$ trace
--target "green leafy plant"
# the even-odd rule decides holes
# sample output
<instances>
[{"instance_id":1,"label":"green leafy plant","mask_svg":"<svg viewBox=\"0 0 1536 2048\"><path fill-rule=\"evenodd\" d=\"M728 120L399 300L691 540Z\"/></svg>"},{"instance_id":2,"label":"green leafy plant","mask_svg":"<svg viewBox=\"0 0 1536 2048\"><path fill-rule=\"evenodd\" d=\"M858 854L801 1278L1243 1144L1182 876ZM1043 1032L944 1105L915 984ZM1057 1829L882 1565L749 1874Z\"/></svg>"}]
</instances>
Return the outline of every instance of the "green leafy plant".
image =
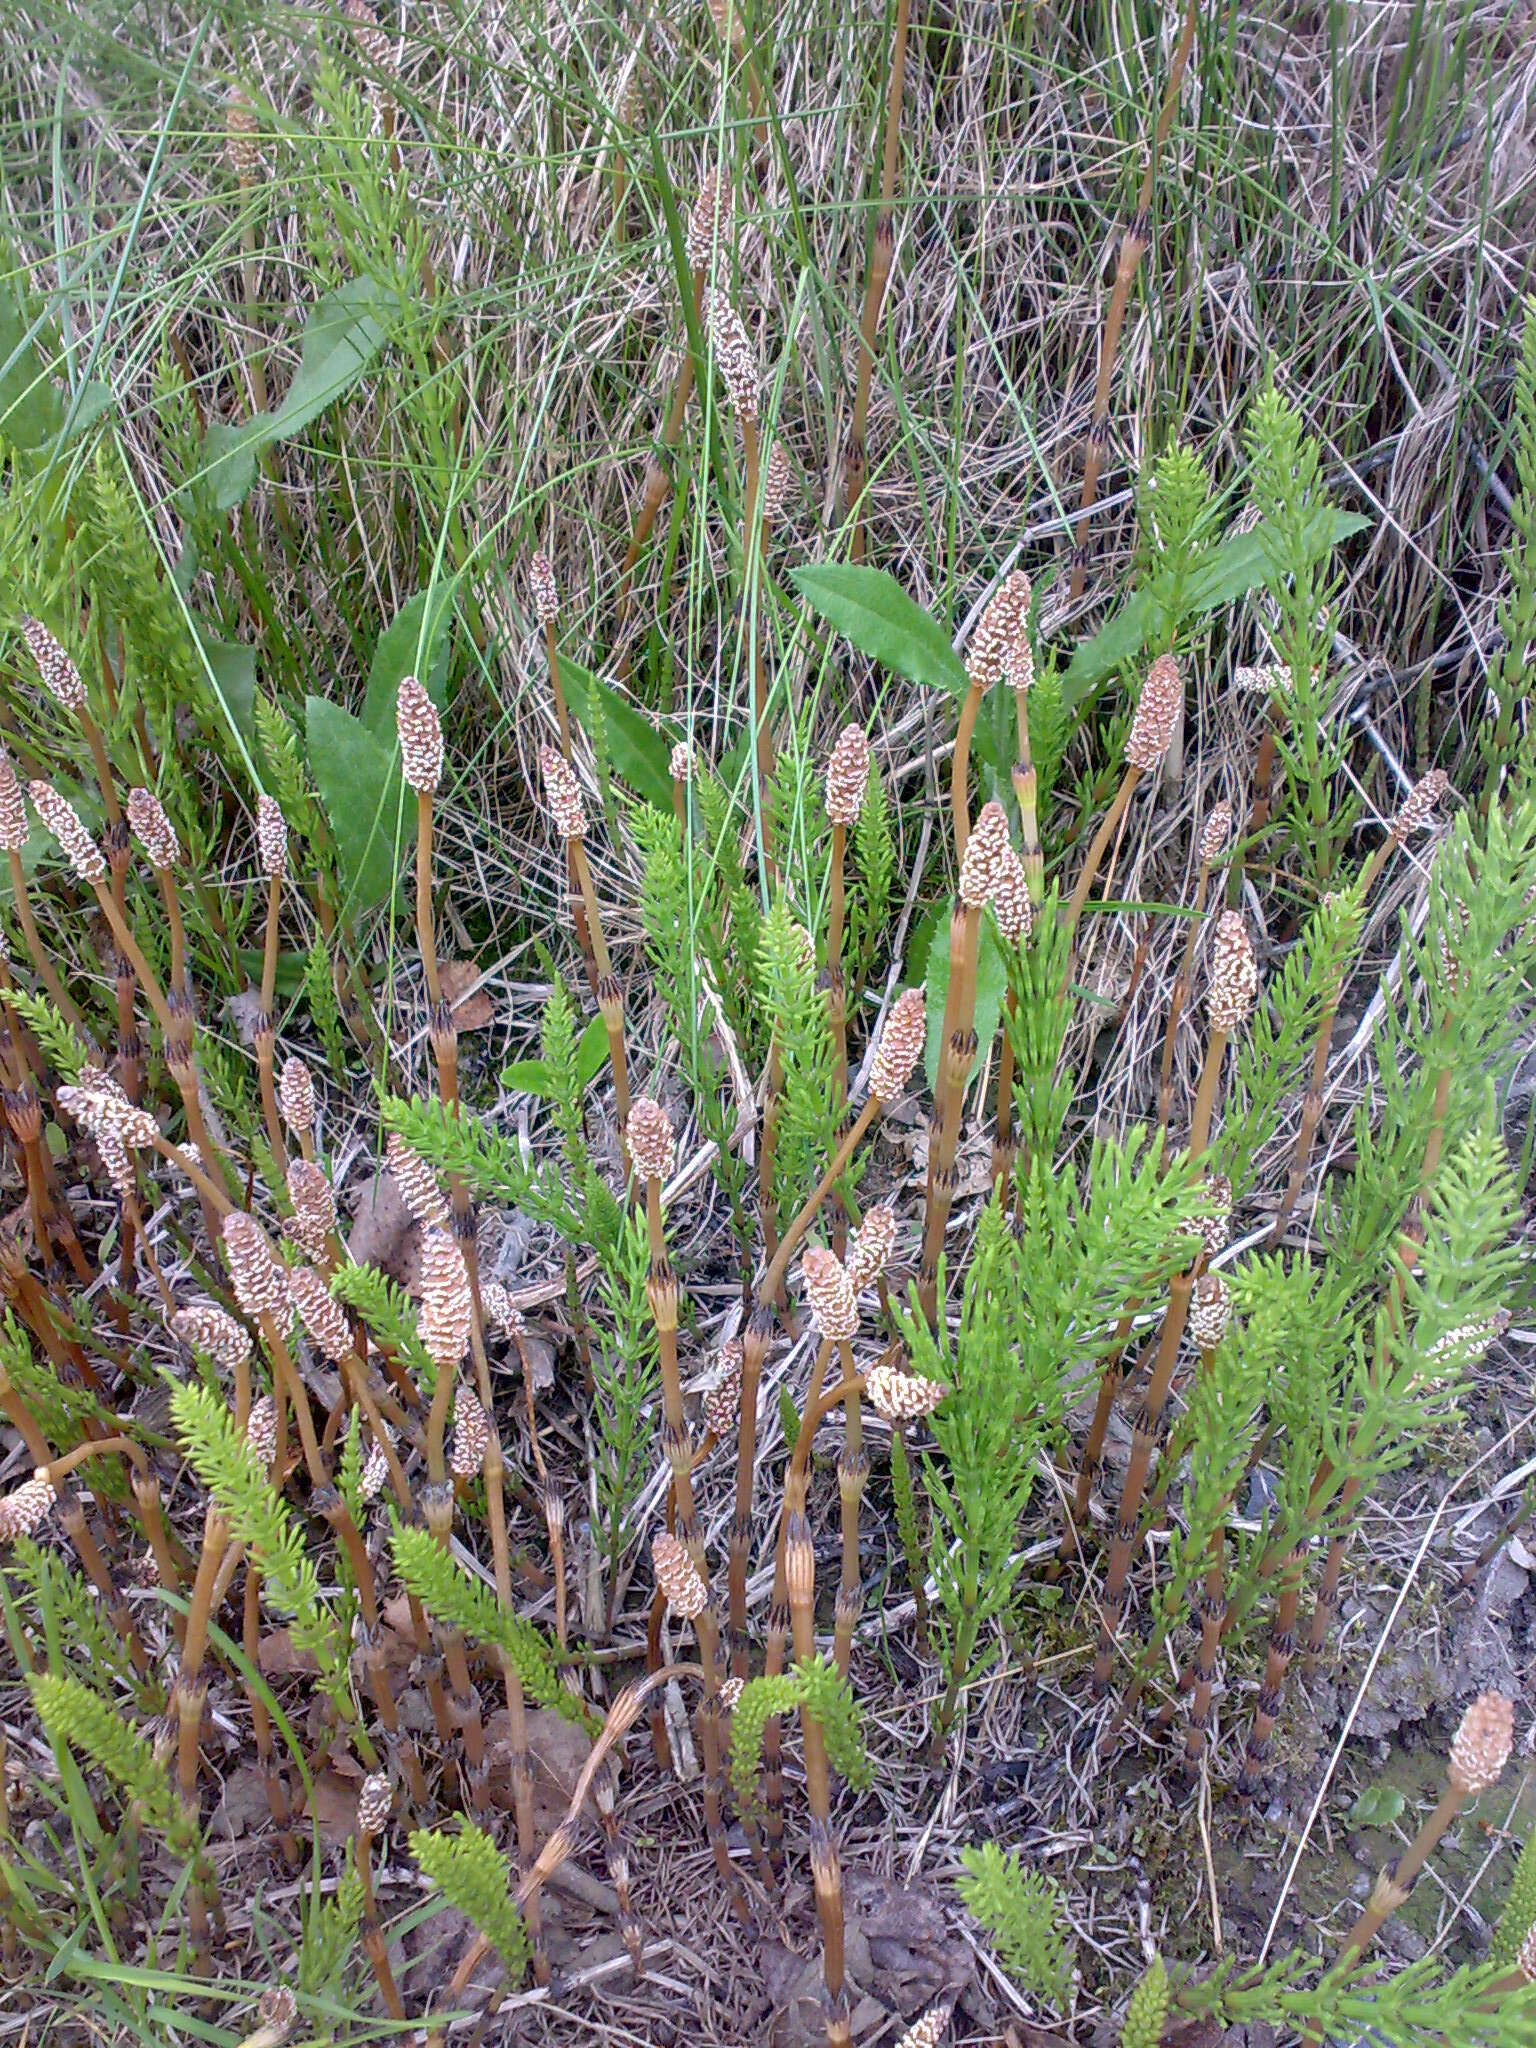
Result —
<instances>
[{"instance_id":1,"label":"green leafy plant","mask_svg":"<svg viewBox=\"0 0 1536 2048\"><path fill-rule=\"evenodd\" d=\"M956 1889L967 1908L989 1934L1004 1968L1032 1996L1064 2010L1073 1969L1072 1950L1061 1933L1062 1903L1058 1888L1041 1872L1025 1868L1017 1851L1006 1854L993 1842L960 1849L965 1876L956 1880Z\"/></svg>"}]
</instances>

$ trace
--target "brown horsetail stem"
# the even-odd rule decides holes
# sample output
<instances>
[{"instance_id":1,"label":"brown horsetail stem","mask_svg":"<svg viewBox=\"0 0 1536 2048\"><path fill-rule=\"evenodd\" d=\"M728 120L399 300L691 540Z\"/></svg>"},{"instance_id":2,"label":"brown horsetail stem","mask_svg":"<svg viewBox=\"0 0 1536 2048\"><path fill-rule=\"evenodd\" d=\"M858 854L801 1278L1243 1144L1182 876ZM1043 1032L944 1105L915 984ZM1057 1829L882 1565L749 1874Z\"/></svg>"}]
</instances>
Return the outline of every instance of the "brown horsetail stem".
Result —
<instances>
[{"instance_id":1,"label":"brown horsetail stem","mask_svg":"<svg viewBox=\"0 0 1536 2048\"><path fill-rule=\"evenodd\" d=\"M810 1865L822 1947L826 2034L829 2048L847 2048L851 2038L848 1997L845 1984L844 1917L840 1860L831 1820L831 1776L821 1727L815 1716L803 1705L800 1713L808 1802L811 1818ZM811 1659L816 1655L814 1623L815 1555L806 1509L805 1470L792 1468L786 1477L784 1493L785 1583L796 1660Z\"/></svg>"},{"instance_id":2,"label":"brown horsetail stem","mask_svg":"<svg viewBox=\"0 0 1536 2048\"><path fill-rule=\"evenodd\" d=\"M833 1080L839 1117L848 1099L847 992L842 959L845 916L845 858L848 830L857 822L868 784L871 760L868 741L861 727L849 725L842 730L832 752L825 780L826 813L832 830L827 948L828 1012L833 1038L834 1069ZM833 1245L841 1253L846 1232L839 1209Z\"/></svg>"},{"instance_id":3,"label":"brown horsetail stem","mask_svg":"<svg viewBox=\"0 0 1536 2048\"><path fill-rule=\"evenodd\" d=\"M1405 1905L1417 1876L1438 1842L1466 1805L1497 1784L1508 1762L1513 1745L1513 1704L1499 1693L1481 1693L1466 1710L1458 1726L1448 1758L1446 1786L1432 1813L1424 1820L1408 1850L1380 1872L1368 1902L1340 1952L1336 1968L1343 1968L1365 1952L1388 1917ZM1305 2048L1321 2048L1323 2034L1314 2027L1305 2036Z\"/></svg>"},{"instance_id":4,"label":"brown horsetail stem","mask_svg":"<svg viewBox=\"0 0 1536 2048\"><path fill-rule=\"evenodd\" d=\"M1027 626L1033 590L1029 578L1020 570L1009 574L982 614L967 651L967 687L960 713L951 765L951 800L952 830L956 861L963 860L970 833L968 786L970 750L981 705L992 687L1019 670L1022 662L1029 658ZM1027 747L1027 721L1023 741Z\"/></svg>"},{"instance_id":5,"label":"brown horsetail stem","mask_svg":"<svg viewBox=\"0 0 1536 2048\"><path fill-rule=\"evenodd\" d=\"M584 847L587 819L581 788L571 765L558 753L545 746L540 755L547 804L556 829L565 843L584 907L597 971L597 998L609 1045L621 1134L627 1129L630 1115L630 1097L624 1039L624 1018L621 988L609 954L592 876Z\"/></svg>"},{"instance_id":6,"label":"brown horsetail stem","mask_svg":"<svg viewBox=\"0 0 1536 2048\"><path fill-rule=\"evenodd\" d=\"M1193 1266L1173 1280L1148 1384L1136 1415L1131 1454L1124 1476L1101 1607L1093 1685L1101 1695L1110 1682L1128 1575L1138 1550L1142 1524L1141 1512L1147 1477L1192 1303L1199 1300L1199 1323L1192 1333L1204 1351L1214 1348L1229 1312L1224 1290L1198 1295L1206 1253L1204 1248ZM1245 922L1237 912L1224 912L1213 938L1208 1005L1210 1036L1187 1152L1192 1159L1205 1151L1216 1088L1229 1038L1249 1020L1258 994L1258 973Z\"/></svg>"},{"instance_id":7,"label":"brown horsetail stem","mask_svg":"<svg viewBox=\"0 0 1536 2048\"><path fill-rule=\"evenodd\" d=\"M965 1089L978 1054L975 1027L976 975L981 915L1003 875L1010 848L1006 814L995 800L983 807L961 860L957 901L950 920L949 977L939 1054L938 1082L929 1136L929 1157L924 1231L919 1276L919 1296L923 1314L932 1325L937 1315L937 1268L956 1188L955 1162Z\"/></svg>"},{"instance_id":8,"label":"brown horsetail stem","mask_svg":"<svg viewBox=\"0 0 1536 2048\"><path fill-rule=\"evenodd\" d=\"M1222 799L1212 809L1202 830L1198 845L1196 885L1180 965L1170 996L1160 1066L1157 1129L1166 1132L1172 1105L1172 1073L1179 1021L1188 995L1194 953L1202 923L1211 876L1225 854L1231 836L1233 817L1231 804Z\"/></svg>"},{"instance_id":9,"label":"brown horsetail stem","mask_svg":"<svg viewBox=\"0 0 1536 2048\"><path fill-rule=\"evenodd\" d=\"M645 1290L657 1335L663 1403L663 1446L677 1503L677 1551L685 1555L704 1598L687 1618L694 1624L705 1678L705 1694L699 1718L705 1761L704 1793L706 1825L716 1865L738 1917L749 1920L749 1911L729 1855L723 1819L724 1777L718 1695L722 1676L719 1633L708 1591L708 1568L692 1488L692 1445L684 1410L677 1352L678 1287L667 1248L662 1208L662 1186L675 1163L675 1143L670 1117L655 1098L636 1097L627 1120L627 1144L637 1177L644 1182L650 1261ZM657 1536L663 1555L672 1556L670 1536Z\"/></svg>"},{"instance_id":10,"label":"brown horsetail stem","mask_svg":"<svg viewBox=\"0 0 1536 2048\"><path fill-rule=\"evenodd\" d=\"M1159 156L1172 126L1185 74L1193 48L1198 14L1198 0L1188 0L1180 37L1171 59L1160 112L1154 129L1134 213L1122 236L1116 271L1101 337L1092 418L1085 460L1079 512L1074 535L1069 584L1069 603L1081 598L1086 582L1091 513L1109 435L1109 409L1114 366L1133 282L1150 240L1151 215Z\"/></svg>"},{"instance_id":11,"label":"brown horsetail stem","mask_svg":"<svg viewBox=\"0 0 1536 2048\"><path fill-rule=\"evenodd\" d=\"M1120 785L1090 846L1064 915L1064 924L1075 945L1078 927L1096 876L1141 776L1157 773L1167 755L1183 706L1183 682L1173 655L1159 655L1148 669L1125 744L1125 769Z\"/></svg>"},{"instance_id":12,"label":"brown horsetail stem","mask_svg":"<svg viewBox=\"0 0 1536 2048\"><path fill-rule=\"evenodd\" d=\"M898 0L892 36L881 166L880 192L866 265L865 287L860 321L857 381L852 426L843 464L842 493L844 515L854 521L849 553L856 564L865 559L865 496L867 481L867 419L880 316L891 273L895 240L893 212L911 0Z\"/></svg>"},{"instance_id":13,"label":"brown horsetail stem","mask_svg":"<svg viewBox=\"0 0 1536 2048\"><path fill-rule=\"evenodd\" d=\"M1270 1244L1278 1244L1300 1196L1323 1107L1328 1060L1342 987L1342 978L1331 990L1318 1029L1292 1164L1271 1229ZM1449 777L1436 769L1419 780L1400 807L1386 837L1366 865L1353 894L1362 912L1392 853L1402 847L1413 833L1431 827L1436 808L1449 790Z\"/></svg>"}]
</instances>

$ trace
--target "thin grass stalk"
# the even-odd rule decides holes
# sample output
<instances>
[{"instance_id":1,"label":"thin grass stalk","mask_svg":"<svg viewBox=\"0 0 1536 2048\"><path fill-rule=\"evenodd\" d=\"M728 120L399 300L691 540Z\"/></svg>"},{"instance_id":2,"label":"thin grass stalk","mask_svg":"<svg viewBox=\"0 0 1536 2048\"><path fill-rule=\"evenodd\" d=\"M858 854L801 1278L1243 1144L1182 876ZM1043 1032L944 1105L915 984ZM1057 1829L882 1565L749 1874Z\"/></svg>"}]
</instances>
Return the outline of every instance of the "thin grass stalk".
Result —
<instances>
[{"instance_id":1,"label":"thin grass stalk","mask_svg":"<svg viewBox=\"0 0 1536 2048\"><path fill-rule=\"evenodd\" d=\"M879 204L868 258L859 333L858 373L852 428L844 460L843 497L845 516L852 517L851 558L857 564L865 559L865 491L867 476L866 434L869 402L880 316L890 276L894 251L893 206L898 160L910 8L910 0L898 0L893 27L882 154Z\"/></svg>"},{"instance_id":2,"label":"thin grass stalk","mask_svg":"<svg viewBox=\"0 0 1536 2048\"><path fill-rule=\"evenodd\" d=\"M1194 41L1199 0L1188 0L1180 37L1171 60L1165 90L1132 219L1123 232L1114 282L1101 339L1091 427L1086 453L1079 513L1074 534L1068 600L1073 604L1082 596L1086 581L1090 516L1109 433L1108 418L1112 377L1132 285L1150 240L1150 222L1159 155L1170 131Z\"/></svg>"},{"instance_id":3,"label":"thin grass stalk","mask_svg":"<svg viewBox=\"0 0 1536 2048\"><path fill-rule=\"evenodd\" d=\"M1128 764L1115 795L1092 841L1063 916L1064 925L1075 946L1077 930L1093 884L1106 852L1125 813L1142 772L1138 765Z\"/></svg>"}]
</instances>

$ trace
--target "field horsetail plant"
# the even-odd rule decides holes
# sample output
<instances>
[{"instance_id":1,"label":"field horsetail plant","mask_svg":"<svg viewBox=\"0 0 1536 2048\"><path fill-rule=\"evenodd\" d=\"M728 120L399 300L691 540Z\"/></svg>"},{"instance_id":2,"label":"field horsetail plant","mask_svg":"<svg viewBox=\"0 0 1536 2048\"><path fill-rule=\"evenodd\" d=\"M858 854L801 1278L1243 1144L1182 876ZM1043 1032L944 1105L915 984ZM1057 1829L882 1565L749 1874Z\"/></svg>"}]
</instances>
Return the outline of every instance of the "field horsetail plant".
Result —
<instances>
[{"instance_id":1,"label":"field horsetail plant","mask_svg":"<svg viewBox=\"0 0 1536 2048\"><path fill-rule=\"evenodd\" d=\"M898 0L877 21L781 21L732 0L671 18L459 24L348 0L256 37L211 17L166 66L137 21L114 24L112 91L93 84L101 24L13 38L0 390L0 1452L0 1975L26 2034L277 2047L301 2039L993 2042L1518 2044L1536 2039L1536 1839L1529 1825L1532 1044L1536 971L1536 303L1517 348L1499 237L1524 77L1470 15L1453 41L1381 24L1339 39L1322 154L1292 118L1300 26L1176 9L1123 23L1007 9L962 38ZM1475 61L1503 127L1481 152L1446 83ZM1347 321L1369 379L1327 357Z\"/></svg>"}]
</instances>

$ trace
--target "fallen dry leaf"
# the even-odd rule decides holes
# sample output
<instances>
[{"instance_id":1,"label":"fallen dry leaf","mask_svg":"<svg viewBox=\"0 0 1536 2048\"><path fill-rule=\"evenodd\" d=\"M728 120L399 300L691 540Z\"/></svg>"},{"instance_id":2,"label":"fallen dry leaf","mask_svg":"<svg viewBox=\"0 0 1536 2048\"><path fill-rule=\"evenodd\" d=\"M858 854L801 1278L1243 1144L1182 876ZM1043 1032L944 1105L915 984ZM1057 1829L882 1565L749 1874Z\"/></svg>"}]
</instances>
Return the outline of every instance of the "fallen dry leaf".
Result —
<instances>
[{"instance_id":1,"label":"fallen dry leaf","mask_svg":"<svg viewBox=\"0 0 1536 2048\"><path fill-rule=\"evenodd\" d=\"M354 1219L348 1238L347 1249L354 1262L374 1265L401 1284L406 1284L406 1274L414 1265L418 1229L391 1173L382 1169L363 1184L354 1206Z\"/></svg>"},{"instance_id":2,"label":"fallen dry leaf","mask_svg":"<svg viewBox=\"0 0 1536 2048\"><path fill-rule=\"evenodd\" d=\"M477 985L481 970L472 962L447 959L440 962L440 980L444 996L450 1005L454 1024L461 1033L482 1030L492 1022L496 1010L489 989Z\"/></svg>"}]
</instances>

